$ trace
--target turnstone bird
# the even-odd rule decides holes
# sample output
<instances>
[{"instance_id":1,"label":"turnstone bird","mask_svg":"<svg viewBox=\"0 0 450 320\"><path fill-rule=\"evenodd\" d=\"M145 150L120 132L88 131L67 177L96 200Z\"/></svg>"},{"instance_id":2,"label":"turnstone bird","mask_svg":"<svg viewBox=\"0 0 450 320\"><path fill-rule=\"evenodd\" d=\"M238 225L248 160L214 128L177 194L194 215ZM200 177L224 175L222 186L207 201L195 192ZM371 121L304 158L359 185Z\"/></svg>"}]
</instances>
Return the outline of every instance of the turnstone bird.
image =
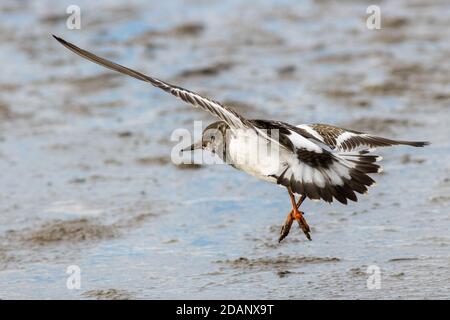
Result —
<instances>
[{"instance_id":1,"label":"turnstone bird","mask_svg":"<svg viewBox=\"0 0 450 320\"><path fill-rule=\"evenodd\" d=\"M381 168L376 162L382 158L372 153L375 147L383 147L397 145L404 145L422 147L430 143L421 141L409 141L393 140L365 133L325 124L304 124L295 126L281 121L265 120L251 120L245 118L231 108L215 101L188 90L149 76L100 57L78 47L54 35L56 40L70 50L84 58L107 68L146 82L171 94L195 107L199 107L209 112L221 120L211 124L203 131L202 139L181 151L192 151L198 149L206 150L218 155L222 160L236 168L262 179L285 187L289 195L292 207L281 229L279 239L280 243L288 234L295 219L299 226L310 241L310 228L299 208L306 198L331 202L335 199L343 204L347 204L347 200L358 201L355 193L364 194L375 182L368 174L381 172ZM268 147L269 151L276 149L277 153L269 152L264 153L255 161L244 161L253 157L261 145ZM296 202L296 194L300 196Z\"/></svg>"}]
</instances>

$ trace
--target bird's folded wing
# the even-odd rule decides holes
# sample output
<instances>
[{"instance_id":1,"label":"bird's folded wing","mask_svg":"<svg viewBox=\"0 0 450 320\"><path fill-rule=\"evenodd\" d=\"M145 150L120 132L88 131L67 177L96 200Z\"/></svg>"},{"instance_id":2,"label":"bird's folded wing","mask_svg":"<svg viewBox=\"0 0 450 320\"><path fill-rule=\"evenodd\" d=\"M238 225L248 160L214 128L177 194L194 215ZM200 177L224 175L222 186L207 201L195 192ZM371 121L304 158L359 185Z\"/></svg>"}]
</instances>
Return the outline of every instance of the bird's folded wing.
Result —
<instances>
[{"instance_id":1,"label":"bird's folded wing","mask_svg":"<svg viewBox=\"0 0 450 320\"><path fill-rule=\"evenodd\" d=\"M418 147L422 147L428 144L428 142L416 141L408 141L394 140L381 137L365 133L347 129L325 124L303 124L296 127L305 132L309 137L309 138L323 143L333 150L344 152L365 150L369 148L383 147L397 145L406 145Z\"/></svg>"},{"instance_id":2,"label":"bird's folded wing","mask_svg":"<svg viewBox=\"0 0 450 320\"><path fill-rule=\"evenodd\" d=\"M379 172L381 168L375 162L379 160L378 156L366 154L342 154L334 153L322 140L306 130L296 127L284 122L264 120L250 120L257 128L279 131L279 140L289 151L277 169L276 173L270 175L279 184L290 188L296 193L304 195L311 199L322 199L330 203L335 199L342 203L346 204L348 199L357 201L356 193L365 193L375 181L367 175L371 173Z\"/></svg>"},{"instance_id":3,"label":"bird's folded wing","mask_svg":"<svg viewBox=\"0 0 450 320\"><path fill-rule=\"evenodd\" d=\"M287 159L274 177L277 179L277 183L289 187L296 193L304 195L311 199L321 199L328 202L332 202L335 199L342 203L346 204L348 199L353 201L357 201L357 197L355 193L366 193L369 187L374 184L374 180L367 174L379 172L381 169L379 165L375 163L380 158L374 155L364 154L352 154L348 153L336 154L328 150L313 142L314 138L306 138L302 135L293 131L286 137L291 141L293 148L292 156Z\"/></svg>"},{"instance_id":4,"label":"bird's folded wing","mask_svg":"<svg viewBox=\"0 0 450 320\"><path fill-rule=\"evenodd\" d=\"M230 108L216 101L209 99L189 90L176 86L155 78L148 76L136 71L113 62L82 49L70 43L59 37L53 36L60 43L70 50L84 58L107 68L149 83L156 87L161 89L179 98L195 107L199 107L207 111L227 123L232 129L239 128L248 128L249 124L246 119Z\"/></svg>"}]
</instances>

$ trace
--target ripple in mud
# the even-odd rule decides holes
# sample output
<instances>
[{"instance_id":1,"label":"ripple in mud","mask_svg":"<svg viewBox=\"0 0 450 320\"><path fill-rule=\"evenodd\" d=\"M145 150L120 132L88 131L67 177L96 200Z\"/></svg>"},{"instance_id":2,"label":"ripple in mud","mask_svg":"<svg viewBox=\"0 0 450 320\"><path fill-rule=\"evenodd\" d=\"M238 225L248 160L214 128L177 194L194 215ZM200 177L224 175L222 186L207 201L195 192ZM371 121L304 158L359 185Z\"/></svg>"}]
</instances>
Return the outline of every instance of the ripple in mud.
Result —
<instances>
[{"instance_id":1,"label":"ripple in mud","mask_svg":"<svg viewBox=\"0 0 450 320\"><path fill-rule=\"evenodd\" d=\"M11 230L0 236L0 243L2 247L0 254L0 270L8 269L11 267L21 267L26 263L32 263L69 257L77 252L77 250L71 250L69 254L66 249L69 244L71 246L82 243L91 244L97 241L109 239L117 237L119 233L115 226L109 225L102 225L87 219L76 219L78 220L66 221L58 220L49 222L34 229L28 228L20 230Z\"/></svg>"},{"instance_id":2,"label":"ripple in mud","mask_svg":"<svg viewBox=\"0 0 450 320\"><path fill-rule=\"evenodd\" d=\"M162 166L167 165L172 163L168 157L162 157L156 156L158 157L143 157L136 159L136 162L141 165L150 166ZM175 167L179 169L198 169L202 167L202 165L193 163L183 163L179 164L176 164Z\"/></svg>"},{"instance_id":3,"label":"ripple in mud","mask_svg":"<svg viewBox=\"0 0 450 320\"><path fill-rule=\"evenodd\" d=\"M198 169L202 168L202 165L193 163L182 163L177 165L176 164L176 168L183 170L187 170Z\"/></svg>"},{"instance_id":4,"label":"ripple in mud","mask_svg":"<svg viewBox=\"0 0 450 320\"><path fill-rule=\"evenodd\" d=\"M67 14L58 14L50 13L52 14L48 14L40 18L40 21L43 23L56 25L57 24L64 23L68 17Z\"/></svg>"},{"instance_id":5,"label":"ripple in mud","mask_svg":"<svg viewBox=\"0 0 450 320\"><path fill-rule=\"evenodd\" d=\"M283 78L284 77L289 77L293 75L294 75L297 70L297 67L294 65L288 65L281 67L277 69L278 75Z\"/></svg>"},{"instance_id":6,"label":"ripple in mud","mask_svg":"<svg viewBox=\"0 0 450 320\"><path fill-rule=\"evenodd\" d=\"M294 272L287 270L277 271L277 276L280 278L284 278L288 276L290 276L296 274L303 274L303 272Z\"/></svg>"},{"instance_id":7,"label":"ripple in mud","mask_svg":"<svg viewBox=\"0 0 450 320\"><path fill-rule=\"evenodd\" d=\"M435 196L430 199L430 200L432 203L436 203L440 204L450 202L450 196L444 195L440 195L442 196Z\"/></svg>"},{"instance_id":8,"label":"ripple in mud","mask_svg":"<svg viewBox=\"0 0 450 320\"><path fill-rule=\"evenodd\" d=\"M6 121L12 121L18 119L26 119L31 118L31 114L26 114L14 112L10 106L4 102L0 100L0 120L6 120L5 122L6 124ZM0 125L4 124L0 121Z\"/></svg>"},{"instance_id":9,"label":"ripple in mud","mask_svg":"<svg viewBox=\"0 0 450 320\"><path fill-rule=\"evenodd\" d=\"M146 219L156 216L151 213L142 213L130 218L125 219L109 224L100 223L97 219L87 219L87 218L64 221L65 220L53 220L46 223L35 228L26 228L19 230L11 230L0 236L0 270L8 269L11 265L17 266L21 266L25 263L43 262L49 259L53 260L66 258L78 252L76 249L78 244L82 248L81 244L90 246L100 241L114 239L122 236L124 231L141 225ZM66 251L68 245L72 246L70 252Z\"/></svg>"},{"instance_id":10,"label":"ripple in mud","mask_svg":"<svg viewBox=\"0 0 450 320\"><path fill-rule=\"evenodd\" d=\"M403 164L415 163L416 164L423 164L426 160L422 158L415 158L410 156L412 155L408 154L404 154L400 159L400 162Z\"/></svg>"},{"instance_id":11,"label":"ripple in mud","mask_svg":"<svg viewBox=\"0 0 450 320\"><path fill-rule=\"evenodd\" d=\"M431 72L431 70L428 70L421 65L417 63L413 63L409 64L402 64L400 65L396 64L391 67L389 71L392 76L394 77L398 77L401 79L406 79L414 75L422 74Z\"/></svg>"},{"instance_id":12,"label":"ripple in mud","mask_svg":"<svg viewBox=\"0 0 450 320\"><path fill-rule=\"evenodd\" d=\"M187 38L198 37L204 32L205 28L204 24L193 22L187 22L189 23L182 24L166 30L146 30L131 38L125 41L127 45L145 46L148 50L153 51L153 50L163 48L167 46L166 41L166 37L175 38Z\"/></svg>"},{"instance_id":13,"label":"ripple in mud","mask_svg":"<svg viewBox=\"0 0 450 320\"><path fill-rule=\"evenodd\" d=\"M141 165L165 165L169 163L170 163L170 159L168 157L160 156L152 157L148 156L150 157L143 157L136 159L136 162Z\"/></svg>"},{"instance_id":14,"label":"ripple in mud","mask_svg":"<svg viewBox=\"0 0 450 320\"><path fill-rule=\"evenodd\" d=\"M407 25L411 22L410 21L407 17L385 17L383 20L383 28L389 29L393 28L394 29L406 26Z\"/></svg>"},{"instance_id":15,"label":"ripple in mud","mask_svg":"<svg viewBox=\"0 0 450 320\"><path fill-rule=\"evenodd\" d=\"M419 260L419 258L411 257L402 257L398 258L393 258L387 261L392 262L397 262L410 261L414 261Z\"/></svg>"},{"instance_id":16,"label":"ripple in mud","mask_svg":"<svg viewBox=\"0 0 450 320\"><path fill-rule=\"evenodd\" d=\"M193 37L200 36L203 32L205 30L205 26L201 23L197 22L186 22L188 23L181 24L169 29L160 31L151 30L143 33L134 39L136 41L147 39L155 36L164 37L187 37L189 36Z\"/></svg>"},{"instance_id":17,"label":"ripple in mud","mask_svg":"<svg viewBox=\"0 0 450 320\"><path fill-rule=\"evenodd\" d=\"M390 134L394 133L396 128L403 127L413 127L420 126L420 124L406 119L385 118L369 117L362 117L343 124L344 127L354 130L372 133L382 134L390 133Z\"/></svg>"},{"instance_id":18,"label":"ripple in mud","mask_svg":"<svg viewBox=\"0 0 450 320\"><path fill-rule=\"evenodd\" d=\"M155 214L149 213L142 213L130 218L118 221L111 224L102 224L96 219L89 219L85 218L72 220L57 220L49 221L35 229L27 228L20 230L9 230L4 237L7 242L12 244L20 242L22 243L43 245L55 243L68 242L74 243L78 242L102 240L115 238L121 235L121 231L137 226L147 219L155 216Z\"/></svg>"},{"instance_id":19,"label":"ripple in mud","mask_svg":"<svg viewBox=\"0 0 450 320\"><path fill-rule=\"evenodd\" d=\"M70 242L89 241L115 238L118 234L118 232L114 226L98 224L88 219L76 219L78 220L64 221L54 221L42 226L36 230L32 231L24 236L23 239L26 243L43 245L52 243L69 241Z\"/></svg>"},{"instance_id":20,"label":"ripple in mud","mask_svg":"<svg viewBox=\"0 0 450 320\"><path fill-rule=\"evenodd\" d=\"M294 257L286 255L279 255L281 256L273 257L251 258L242 257L235 259L219 260L215 263L224 264L232 267L241 268L256 268L279 267L294 267L298 265L309 264L332 263L342 261L336 257L308 257L304 256L298 257Z\"/></svg>"},{"instance_id":21,"label":"ripple in mud","mask_svg":"<svg viewBox=\"0 0 450 320\"><path fill-rule=\"evenodd\" d=\"M67 81L73 86L80 92L84 94L95 93L96 95L100 91L118 87L120 86L119 78L122 76L118 74L110 72L104 72L96 75L79 78L72 78Z\"/></svg>"},{"instance_id":22,"label":"ripple in mud","mask_svg":"<svg viewBox=\"0 0 450 320\"><path fill-rule=\"evenodd\" d=\"M325 94L330 97L333 98L350 98L356 95L357 94L356 91L350 89L338 88L331 88L326 90L325 89Z\"/></svg>"},{"instance_id":23,"label":"ripple in mud","mask_svg":"<svg viewBox=\"0 0 450 320\"><path fill-rule=\"evenodd\" d=\"M99 300L128 300L133 299L133 295L129 292L125 290L115 289L107 289L103 290L93 290L87 291L82 294L82 296L89 298L93 298Z\"/></svg>"},{"instance_id":24,"label":"ripple in mud","mask_svg":"<svg viewBox=\"0 0 450 320\"><path fill-rule=\"evenodd\" d=\"M374 84L367 84L362 87L362 90L371 95L396 95L400 94L409 89L408 85L407 84L395 81L388 80L383 82Z\"/></svg>"},{"instance_id":25,"label":"ripple in mud","mask_svg":"<svg viewBox=\"0 0 450 320\"><path fill-rule=\"evenodd\" d=\"M205 27L203 24L196 22L189 22L177 26L165 32L161 33L162 35L177 36L198 36L204 31Z\"/></svg>"},{"instance_id":26,"label":"ripple in mud","mask_svg":"<svg viewBox=\"0 0 450 320\"><path fill-rule=\"evenodd\" d=\"M0 249L0 270L7 269L9 265L15 263L16 261L16 259L1 248Z\"/></svg>"},{"instance_id":27,"label":"ripple in mud","mask_svg":"<svg viewBox=\"0 0 450 320\"><path fill-rule=\"evenodd\" d=\"M363 267L354 267L356 268L351 268L348 272L351 276L358 277L367 276L367 274L364 270L363 272Z\"/></svg>"},{"instance_id":28,"label":"ripple in mud","mask_svg":"<svg viewBox=\"0 0 450 320\"><path fill-rule=\"evenodd\" d=\"M186 78L204 76L213 76L217 75L222 72L231 69L233 65L231 62L219 62L208 66L196 68L191 69L182 71L178 74L178 77L182 78Z\"/></svg>"},{"instance_id":29,"label":"ripple in mud","mask_svg":"<svg viewBox=\"0 0 450 320\"><path fill-rule=\"evenodd\" d=\"M6 119L11 118L12 114L12 113L9 107L6 103L0 101L0 117Z\"/></svg>"},{"instance_id":30,"label":"ripple in mud","mask_svg":"<svg viewBox=\"0 0 450 320\"><path fill-rule=\"evenodd\" d=\"M407 34L401 31L393 32L395 30L391 28L389 32L385 32L375 33L373 37L369 39L373 42L378 42L388 44L397 44L408 41L409 39Z\"/></svg>"}]
</instances>

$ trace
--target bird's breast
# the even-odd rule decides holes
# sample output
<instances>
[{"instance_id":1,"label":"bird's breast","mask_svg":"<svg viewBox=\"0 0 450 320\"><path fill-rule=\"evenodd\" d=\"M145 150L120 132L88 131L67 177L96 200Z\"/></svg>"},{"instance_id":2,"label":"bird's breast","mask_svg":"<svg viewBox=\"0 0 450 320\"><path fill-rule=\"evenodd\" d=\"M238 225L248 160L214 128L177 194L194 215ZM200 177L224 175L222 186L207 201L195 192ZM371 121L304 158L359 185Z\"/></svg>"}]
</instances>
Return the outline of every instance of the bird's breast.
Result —
<instances>
[{"instance_id":1,"label":"bird's breast","mask_svg":"<svg viewBox=\"0 0 450 320\"><path fill-rule=\"evenodd\" d=\"M227 162L236 168L264 180L274 182L271 176L278 172L283 161L283 154L277 144L268 142L265 138L261 137L255 133L248 132L244 134L239 134L230 137L227 146Z\"/></svg>"}]
</instances>

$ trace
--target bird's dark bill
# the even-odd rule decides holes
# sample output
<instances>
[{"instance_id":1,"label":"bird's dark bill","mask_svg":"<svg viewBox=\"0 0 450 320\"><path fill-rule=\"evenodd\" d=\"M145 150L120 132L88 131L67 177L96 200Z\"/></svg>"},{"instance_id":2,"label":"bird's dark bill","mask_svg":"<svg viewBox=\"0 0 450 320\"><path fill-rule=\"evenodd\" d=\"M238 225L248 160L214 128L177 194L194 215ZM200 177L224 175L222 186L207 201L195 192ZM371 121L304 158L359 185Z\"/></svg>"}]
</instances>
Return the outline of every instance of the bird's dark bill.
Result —
<instances>
[{"instance_id":1,"label":"bird's dark bill","mask_svg":"<svg viewBox=\"0 0 450 320\"><path fill-rule=\"evenodd\" d=\"M184 148L180 151L182 152L191 151L193 151L197 149L203 149L203 142L201 141L199 141L186 148Z\"/></svg>"}]
</instances>

